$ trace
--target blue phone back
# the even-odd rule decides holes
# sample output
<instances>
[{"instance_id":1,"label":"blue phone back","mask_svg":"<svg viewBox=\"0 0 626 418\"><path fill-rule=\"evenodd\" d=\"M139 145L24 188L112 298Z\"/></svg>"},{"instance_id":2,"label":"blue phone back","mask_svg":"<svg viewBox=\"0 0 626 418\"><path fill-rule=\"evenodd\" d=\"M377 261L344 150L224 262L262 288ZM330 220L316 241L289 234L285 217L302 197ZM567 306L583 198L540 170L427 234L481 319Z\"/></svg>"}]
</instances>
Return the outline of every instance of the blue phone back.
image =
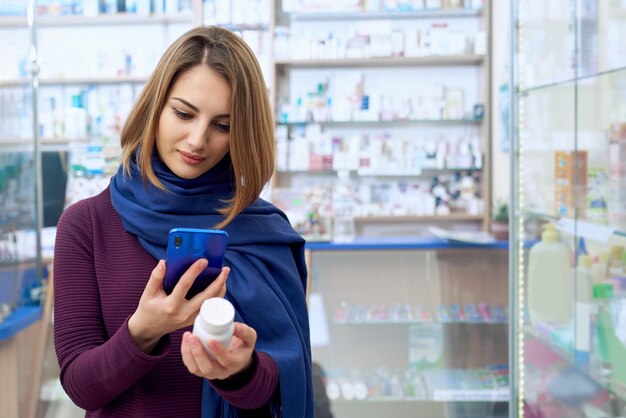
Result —
<instances>
[{"instance_id":1,"label":"blue phone back","mask_svg":"<svg viewBox=\"0 0 626 418\"><path fill-rule=\"evenodd\" d=\"M186 296L189 299L206 288L221 272L225 253L228 235L225 231L205 229L185 228L173 228L169 233L166 257L166 273L163 286L166 293L171 293L180 278L195 261L201 258L205 258L209 261L207 266L196 279Z\"/></svg>"}]
</instances>

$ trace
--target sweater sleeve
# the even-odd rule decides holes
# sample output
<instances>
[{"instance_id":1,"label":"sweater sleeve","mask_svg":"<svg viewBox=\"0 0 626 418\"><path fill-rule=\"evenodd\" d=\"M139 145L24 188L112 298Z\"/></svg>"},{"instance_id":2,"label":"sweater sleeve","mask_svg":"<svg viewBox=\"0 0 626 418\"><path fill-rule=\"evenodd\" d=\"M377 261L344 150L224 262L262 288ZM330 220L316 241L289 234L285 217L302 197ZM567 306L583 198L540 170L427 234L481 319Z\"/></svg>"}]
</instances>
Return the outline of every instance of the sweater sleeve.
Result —
<instances>
[{"instance_id":1,"label":"sweater sleeve","mask_svg":"<svg viewBox=\"0 0 626 418\"><path fill-rule=\"evenodd\" d=\"M168 354L170 345L169 336L163 337L150 355L142 352L132 341L127 325L128 319L110 338L106 332L101 312L101 304L94 266L92 228L87 203L83 201L68 208L58 222L54 259L54 333L55 347L61 371L60 378L63 387L75 404L86 410L97 410L109 403L146 374Z\"/></svg>"},{"instance_id":2,"label":"sweater sleeve","mask_svg":"<svg viewBox=\"0 0 626 418\"><path fill-rule=\"evenodd\" d=\"M209 382L214 388L218 394L231 404L243 410L264 409L269 413L269 407L264 408L270 401L277 391L279 377L279 373L276 364L270 355L266 353L255 351L253 355L253 361L251 366L246 370L223 381L217 380L210 380ZM266 416L259 411L259 415L253 416Z\"/></svg>"}]
</instances>

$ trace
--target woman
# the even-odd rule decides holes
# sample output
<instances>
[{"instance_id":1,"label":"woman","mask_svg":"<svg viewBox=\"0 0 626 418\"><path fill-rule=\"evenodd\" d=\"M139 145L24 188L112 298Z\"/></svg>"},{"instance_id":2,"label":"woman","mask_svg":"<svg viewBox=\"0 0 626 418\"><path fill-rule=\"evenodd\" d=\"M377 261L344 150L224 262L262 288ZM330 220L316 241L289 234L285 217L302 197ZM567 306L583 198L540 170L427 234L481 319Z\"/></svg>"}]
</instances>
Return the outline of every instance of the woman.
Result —
<instances>
[{"instance_id":1,"label":"woman","mask_svg":"<svg viewBox=\"0 0 626 418\"><path fill-rule=\"evenodd\" d=\"M253 54L241 39L223 28L196 28L179 37L165 52L130 113L122 133L122 165L105 192L67 208L58 224L54 262L55 290L55 345L61 370L61 382L71 399L91 417L260 417L278 416L294 418L313 417L310 342L305 300L306 276L303 241L292 229L283 213L258 197L273 172L274 153L273 122L261 70ZM192 265L169 295L162 290L168 232L173 227L217 228L229 232L229 241L222 273L205 291L188 300L184 296L207 260L200 260ZM230 349L209 343L215 360L210 359L197 337L188 332L204 299L223 295L235 305L237 322Z\"/></svg>"}]
</instances>

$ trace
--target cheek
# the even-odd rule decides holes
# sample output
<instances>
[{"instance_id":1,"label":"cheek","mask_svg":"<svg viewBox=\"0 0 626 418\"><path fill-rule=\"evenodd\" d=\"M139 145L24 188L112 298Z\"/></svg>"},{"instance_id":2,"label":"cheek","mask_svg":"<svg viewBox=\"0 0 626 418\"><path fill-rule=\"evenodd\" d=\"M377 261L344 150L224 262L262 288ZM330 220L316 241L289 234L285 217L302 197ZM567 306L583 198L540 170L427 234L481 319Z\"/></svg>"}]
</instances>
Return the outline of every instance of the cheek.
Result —
<instances>
[{"instance_id":1,"label":"cheek","mask_svg":"<svg viewBox=\"0 0 626 418\"><path fill-rule=\"evenodd\" d=\"M160 145L163 149L170 147L178 140L182 133L181 127L179 126L177 121L170 115L166 113L167 114L162 114L158 124L156 141L157 139L157 145Z\"/></svg>"},{"instance_id":2,"label":"cheek","mask_svg":"<svg viewBox=\"0 0 626 418\"><path fill-rule=\"evenodd\" d=\"M223 151L224 154L229 151L230 147L230 138L229 134L221 134L217 139L216 144L217 148L222 151Z\"/></svg>"}]
</instances>

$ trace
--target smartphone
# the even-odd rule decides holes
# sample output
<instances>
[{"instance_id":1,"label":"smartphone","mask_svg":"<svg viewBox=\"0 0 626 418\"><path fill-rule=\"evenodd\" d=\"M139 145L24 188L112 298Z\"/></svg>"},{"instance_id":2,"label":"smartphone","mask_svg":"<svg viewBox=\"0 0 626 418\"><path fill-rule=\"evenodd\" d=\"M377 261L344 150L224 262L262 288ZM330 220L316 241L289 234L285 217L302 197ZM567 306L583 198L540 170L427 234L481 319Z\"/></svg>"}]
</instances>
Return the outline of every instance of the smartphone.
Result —
<instances>
[{"instance_id":1,"label":"smartphone","mask_svg":"<svg viewBox=\"0 0 626 418\"><path fill-rule=\"evenodd\" d=\"M168 243L166 253L166 272L163 284L163 288L167 294L171 293L181 277L196 260L205 257L208 261L208 265L198 276L185 297L189 299L205 289L221 273L227 243L228 235L225 231L207 229L185 228L174 228L169 231Z\"/></svg>"}]
</instances>

